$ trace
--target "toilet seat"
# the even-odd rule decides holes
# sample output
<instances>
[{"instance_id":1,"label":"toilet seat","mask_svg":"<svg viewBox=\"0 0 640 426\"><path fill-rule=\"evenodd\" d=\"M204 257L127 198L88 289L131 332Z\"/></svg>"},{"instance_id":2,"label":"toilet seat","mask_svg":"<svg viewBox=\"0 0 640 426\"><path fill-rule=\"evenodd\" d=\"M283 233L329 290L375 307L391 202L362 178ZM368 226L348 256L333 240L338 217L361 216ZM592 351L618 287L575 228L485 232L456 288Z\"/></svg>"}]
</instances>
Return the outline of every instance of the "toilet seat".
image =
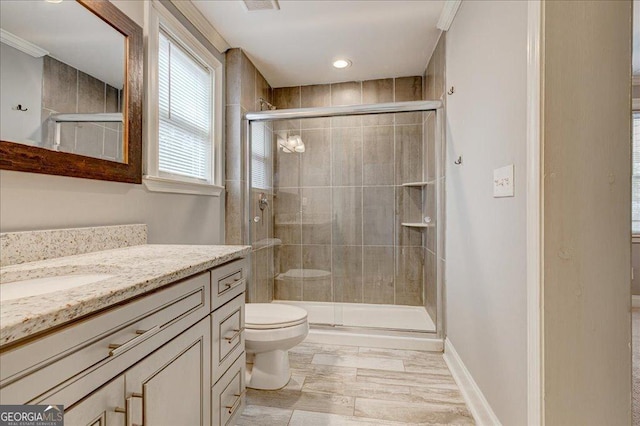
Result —
<instances>
[{"instance_id":1,"label":"toilet seat","mask_svg":"<svg viewBox=\"0 0 640 426\"><path fill-rule=\"evenodd\" d=\"M256 330L270 330L296 326L307 322L307 311L299 307L288 305L264 303L249 303L245 305L245 328Z\"/></svg>"}]
</instances>

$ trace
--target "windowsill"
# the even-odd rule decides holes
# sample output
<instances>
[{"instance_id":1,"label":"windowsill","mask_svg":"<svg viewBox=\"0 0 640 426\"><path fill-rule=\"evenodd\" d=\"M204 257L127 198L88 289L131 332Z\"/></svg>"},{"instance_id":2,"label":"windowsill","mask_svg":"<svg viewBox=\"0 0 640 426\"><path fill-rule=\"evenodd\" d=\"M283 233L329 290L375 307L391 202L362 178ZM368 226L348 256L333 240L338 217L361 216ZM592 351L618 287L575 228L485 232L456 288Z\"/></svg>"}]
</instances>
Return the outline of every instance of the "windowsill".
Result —
<instances>
[{"instance_id":1,"label":"windowsill","mask_svg":"<svg viewBox=\"0 0 640 426\"><path fill-rule=\"evenodd\" d=\"M143 178L143 183L148 190L154 192L159 192L185 194L212 196L219 197L225 188L222 186L185 182L164 178L146 175Z\"/></svg>"},{"instance_id":2,"label":"windowsill","mask_svg":"<svg viewBox=\"0 0 640 426\"><path fill-rule=\"evenodd\" d=\"M632 234L632 244L640 244L640 234Z\"/></svg>"}]
</instances>

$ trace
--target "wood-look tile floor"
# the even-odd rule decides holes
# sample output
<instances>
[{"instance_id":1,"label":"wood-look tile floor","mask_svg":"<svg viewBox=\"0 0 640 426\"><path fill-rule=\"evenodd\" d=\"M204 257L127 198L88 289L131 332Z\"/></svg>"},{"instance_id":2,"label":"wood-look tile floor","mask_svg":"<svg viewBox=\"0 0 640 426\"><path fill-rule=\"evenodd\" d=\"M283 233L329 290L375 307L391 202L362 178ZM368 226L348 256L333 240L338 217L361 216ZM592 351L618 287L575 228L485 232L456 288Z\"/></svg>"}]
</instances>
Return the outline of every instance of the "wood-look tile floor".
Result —
<instances>
[{"instance_id":1,"label":"wood-look tile floor","mask_svg":"<svg viewBox=\"0 0 640 426\"><path fill-rule=\"evenodd\" d=\"M247 390L247 405L237 425L244 426L254 426L387 425L469 425L475 423L443 359L442 354L407 350L395 350L348 346L338 346L303 343L289 351L292 379L284 389L273 391Z\"/></svg>"}]
</instances>

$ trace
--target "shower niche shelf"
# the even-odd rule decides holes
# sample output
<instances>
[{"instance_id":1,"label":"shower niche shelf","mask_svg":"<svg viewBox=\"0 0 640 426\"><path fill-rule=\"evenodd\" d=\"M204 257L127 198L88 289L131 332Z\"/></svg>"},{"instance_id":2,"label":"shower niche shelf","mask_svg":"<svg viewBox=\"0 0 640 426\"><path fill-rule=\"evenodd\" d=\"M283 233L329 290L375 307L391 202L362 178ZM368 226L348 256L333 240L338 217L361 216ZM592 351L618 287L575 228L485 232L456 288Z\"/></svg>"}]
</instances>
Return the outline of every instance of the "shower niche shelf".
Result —
<instances>
[{"instance_id":1,"label":"shower niche shelf","mask_svg":"<svg viewBox=\"0 0 640 426\"><path fill-rule=\"evenodd\" d=\"M434 221L422 221L422 219L426 219L427 215L427 208L425 201L427 191L435 190L435 183L437 182L435 179L427 180L423 176L423 181L416 181L406 182L402 184L402 187L409 188L414 188L420 191L422 198L422 206L420 214L420 218L416 222L417 217L413 214L411 218L406 218L407 222L401 222L401 226L405 227L423 229L436 227Z\"/></svg>"},{"instance_id":2,"label":"shower niche shelf","mask_svg":"<svg viewBox=\"0 0 640 426\"><path fill-rule=\"evenodd\" d=\"M401 223L401 225L406 227L421 228L427 228L434 227L434 224L432 223Z\"/></svg>"},{"instance_id":3,"label":"shower niche shelf","mask_svg":"<svg viewBox=\"0 0 640 426\"><path fill-rule=\"evenodd\" d=\"M414 182L403 183L402 186L407 187L423 187L429 185L431 185L435 183L435 180L431 180L433 181Z\"/></svg>"}]
</instances>

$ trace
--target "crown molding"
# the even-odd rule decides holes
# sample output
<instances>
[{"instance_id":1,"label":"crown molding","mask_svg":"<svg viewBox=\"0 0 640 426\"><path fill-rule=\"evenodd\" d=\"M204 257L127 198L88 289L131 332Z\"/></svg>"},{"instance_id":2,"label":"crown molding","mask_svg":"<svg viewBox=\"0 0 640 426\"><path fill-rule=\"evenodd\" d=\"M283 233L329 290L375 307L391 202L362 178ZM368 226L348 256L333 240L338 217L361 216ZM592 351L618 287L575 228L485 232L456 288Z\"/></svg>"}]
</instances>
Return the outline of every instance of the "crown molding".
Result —
<instances>
[{"instance_id":1,"label":"crown molding","mask_svg":"<svg viewBox=\"0 0 640 426\"><path fill-rule=\"evenodd\" d=\"M49 54L49 52L32 43L17 36L3 29L0 29L0 42L17 49L35 58L38 58Z\"/></svg>"},{"instance_id":2,"label":"crown molding","mask_svg":"<svg viewBox=\"0 0 640 426\"><path fill-rule=\"evenodd\" d=\"M223 53L231 47L226 41L193 3L191 0L171 0L171 3L184 15L186 19L190 21L220 53Z\"/></svg>"},{"instance_id":3,"label":"crown molding","mask_svg":"<svg viewBox=\"0 0 640 426\"><path fill-rule=\"evenodd\" d=\"M463 0L447 0L445 3L437 24L437 28L443 31L448 31Z\"/></svg>"}]
</instances>

